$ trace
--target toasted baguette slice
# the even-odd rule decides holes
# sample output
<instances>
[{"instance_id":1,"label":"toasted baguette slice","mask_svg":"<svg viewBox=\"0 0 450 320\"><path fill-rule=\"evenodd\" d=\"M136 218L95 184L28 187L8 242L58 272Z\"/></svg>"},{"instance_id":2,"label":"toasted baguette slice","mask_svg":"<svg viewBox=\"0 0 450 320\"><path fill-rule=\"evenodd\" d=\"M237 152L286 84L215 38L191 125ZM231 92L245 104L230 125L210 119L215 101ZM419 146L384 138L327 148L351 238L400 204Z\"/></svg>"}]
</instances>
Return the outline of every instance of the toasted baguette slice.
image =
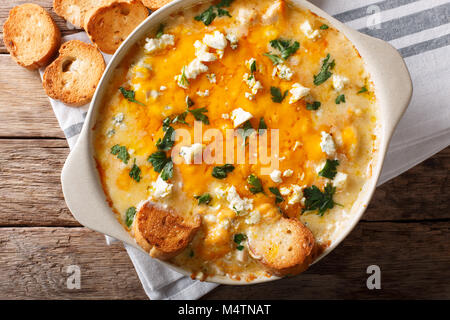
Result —
<instances>
[{"instance_id":1,"label":"toasted baguette slice","mask_svg":"<svg viewBox=\"0 0 450 320\"><path fill-rule=\"evenodd\" d=\"M85 17L88 11L95 8L111 3L115 0L53 0L53 9L55 13L62 17L73 25L78 28L82 28L83 26Z\"/></svg>"},{"instance_id":2,"label":"toasted baguette slice","mask_svg":"<svg viewBox=\"0 0 450 320\"><path fill-rule=\"evenodd\" d=\"M8 18L3 26L4 43L12 58L20 65L31 70L41 67L47 64L54 55L60 46L61 38L60 32L58 28L47 11L38 5L28 3L13 8L10 12Z\"/></svg>"},{"instance_id":3,"label":"toasted baguette slice","mask_svg":"<svg viewBox=\"0 0 450 320\"><path fill-rule=\"evenodd\" d=\"M174 0L141 0L144 6L145 6L153 11L155 11L162 7L168 3L172 2Z\"/></svg>"},{"instance_id":4,"label":"toasted baguette slice","mask_svg":"<svg viewBox=\"0 0 450 320\"><path fill-rule=\"evenodd\" d=\"M140 1L132 0L130 2L124 1L120 1L94 9L93 9L86 15L84 27L92 42L102 51L109 54L113 54L120 45L126 38L149 14L148 10Z\"/></svg>"},{"instance_id":5,"label":"toasted baguette slice","mask_svg":"<svg viewBox=\"0 0 450 320\"><path fill-rule=\"evenodd\" d=\"M105 69L105 63L102 55L98 49L94 46L78 40L72 40L63 44L60 49L58 58L51 64L47 67L43 76L43 86L48 96L54 99L59 100L68 105L73 106L80 106L88 103L91 99L94 93L98 83Z\"/></svg>"},{"instance_id":6,"label":"toasted baguette slice","mask_svg":"<svg viewBox=\"0 0 450 320\"><path fill-rule=\"evenodd\" d=\"M177 255L186 248L199 229L201 224L201 219L197 216L193 222L187 222L181 217L176 215L173 211L164 209L151 202L146 201L139 210L135 217L132 228L136 242L153 257L163 260L169 259Z\"/></svg>"},{"instance_id":7,"label":"toasted baguette slice","mask_svg":"<svg viewBox=\"0 0 450 320\"><path fill-rule=\"evenodd\" d=\"M314 244L314 238L310 230L304 226L301 222L296 219L279 218L276 222L266 225L260 225L253 227L248 235L248 245L251 256L258 260L267 267L270 272L277 275L296 274L306 270L311 262L311 255Z\"/></svg>"}]
</instances>

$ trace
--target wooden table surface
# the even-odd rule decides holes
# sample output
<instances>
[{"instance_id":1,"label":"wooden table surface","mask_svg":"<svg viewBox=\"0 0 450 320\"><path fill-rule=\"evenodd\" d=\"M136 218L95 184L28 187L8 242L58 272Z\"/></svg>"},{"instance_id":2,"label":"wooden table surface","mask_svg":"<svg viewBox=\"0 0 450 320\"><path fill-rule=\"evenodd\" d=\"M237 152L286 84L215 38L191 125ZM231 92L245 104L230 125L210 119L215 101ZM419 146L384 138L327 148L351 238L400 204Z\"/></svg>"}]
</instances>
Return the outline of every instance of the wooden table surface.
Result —
<instances>
[{"instance_id":1,"label":"wooden table surface","mask_svg":"<svg viewBox=\"0 0 450 320\"><path fill-rule=\"evenodd\" d=\"M65 204L60 185L60 173L69 149L42 88L38 73L25 70L16 65L9 56L0 37L0 299L147 299L130 260L121 243L107 247L103 235L83 227L73 218ZM339 299L360 298L364 299L387 298L450 298L450 244L449 240L450 222L450 147L378 189L362 220L346 240L328 256L300 276L271 283L241 287L220 286L207 295L205 299L315 299L324 298ZM378 265L381 269L381 290L368 290L366 286L367 275L366 270L369 265ZM81 289L68 289L66 285L68 265L79 265L81 272ZM28 1L10 0L0 2L0 26L4 23L10 9L14 6ZM51 12L64 35L75 32L67 29L65 22ZM51 11L51 0L34 1Z\"/></svg>"}]
</instances>

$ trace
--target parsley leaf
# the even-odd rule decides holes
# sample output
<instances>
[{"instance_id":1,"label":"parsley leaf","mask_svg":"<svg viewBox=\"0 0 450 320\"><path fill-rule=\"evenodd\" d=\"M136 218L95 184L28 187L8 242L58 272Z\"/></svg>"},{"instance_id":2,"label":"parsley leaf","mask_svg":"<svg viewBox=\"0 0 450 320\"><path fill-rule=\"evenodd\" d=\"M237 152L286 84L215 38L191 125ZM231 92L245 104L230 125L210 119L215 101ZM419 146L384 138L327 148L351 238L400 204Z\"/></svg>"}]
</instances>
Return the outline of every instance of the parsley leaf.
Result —
<instances>
[{"instance_id":1,"label":"parsley leaf","mask_svg":"<svg viewBox=\"0 0 450 320\"><path fill-rule=\"evenodd\" d=\"M339 161L337 160L331 160L327 159L325 164L321 171L318 173L319 175L320 176L331 179L334 179L337 173L337 166L339 165Z\"/></svg>"},{"instance_id":2,"label":"parsley leaf","mask_svg":"<svg viewBox=\"0 0 450 320\"><path fill-rule=\"evenodd\" d=\"M336 190L329 182L325 187L323 193L319 188L314 185L308 188L304 188L304 195L306 199L305 204L305 208L302 209L302 213L309 211L317 211L318 216L323 216L327 210L332 209L336 204L333 200L333 196Z\"/></svg>"},{"instance_id":3,"label":"parsley leaf","mask_svg":"<svg viewBox=\"0 0 450 320\"><path fill-rule=\"evenodd\" d=\"M185 73L185 66L183 66L181 75L178 81L178 83L181 87L186 88L189 86L189 82Z\"/></svg>"},{"instance_id":4,"label":"parsley leaf","mask_svg":"<svg viewBox=\"0 0 450 320\"><path fill-rule=\"evenodd\" d=\"M162 123L163 125L163 131L167 131L170 126L171 122L171 118L170 117L166 117L163 121Z\"/></svg>"},{"instance_id":5,"label":"parsley leaf","mask_svg":"<svg viewBox=\"0 0 450 320\"><path fill-rule=\"evenodd\" d=\"M291 45L291 40L289 40L278 38L280 39L271 40L270 43L271 47L278 50L281 54L281 58L285 60L289 58L292 55L299 49L300 45L298 41L294 41Z\"/></svg>"},{"instance_id":6,"label":"parsley leaf","mask_svg":"<svg viewBox=\"0 0 450 320\"><path fill-rule=\"evenodd\" d=\"M270 89L270 90L272 97L272 101L276 103L282 103L282 102L287 95L288 94L288 90L285 91L284 94L282 94L280 89L272 86Z\"/></svg>"},{"instance_id":7,"label":"parsley leaf","mask_svg":"<svg viewBox=\"0 0 450 320\"><path fill-rule=\"evenodd\" d=\"M360 91L356 92L359 94L363 93L368 92L368 90L366 86L365 86L363 87L362 87Z\"/></svg>"},{"instance_id":8,"label":"parsley leaf","mask_svg":"<svg viewBox=\"0 0 450 320\"><path fill-rule=\"evenodd\" d=\"M161 151L157 151L150 155L147 161L151 163L153 167L156 172L160 173L168 162L172 160L171 159L167 157L165 152Z\"/></svg>"},{"instance_id":9,"label":"parsley leaf","mask_svg":"<svg viewBox=\"0 0 450 320\"><path fill-rule=\"evenodd\" d=\"M227 177L228 173L232 172L235 168L233 165L229 164L226 164L222 166L217 166L213 168L212 172L212 176L218 179L223 179Z\"/></svg>"},{"instance_id":10,"label":"parsley leaf","mask_svg":"<svg viewBox=\"0 0 450 320\"><path fill-rule=\"evenodd\" d=\"M247 239L247 236L245 234L239 233L240 234L235 234L233 240L236 244L240 244L243 241Z\"/></svg>"},{"instance_id":11,"label":"parsley leaf","mask_svg":"<svg viewBox=\"0 0 450 320\"><path fill-rule=\"evenodd\" d=\"M181 123L184 124L188 124L185 120L186 117L188 113L187 111L177 115L173 118L173 121L170 117L166 117L163 121L163 131L167 131L170 127L171 124Z\"/></svg>"},{"instance_id":12,"label":"parsley leaf","mask_svg":"<svg viewBox=\"0 0 450 320\"><path fill-rule=\"evenodd\" d=\"M145 106L146 105L136 100L135 99L135 92L132 90L127 90L122 87L119 88L119 89L125 99L126 98L128 101L133 102L139 104L143 106Z\"/></svg>"},{"instance_id":13,"label":"parsley leaf","mask_svg":"<svg viewBox=\"0 0 450 320\"><path fill-rule=\"evenodd\" d=\"M345 96L346 95L342 94L338 96L335 101L336 104L344 103L346 102L345 97Z\"/></svg>"},{"instance_id":14,"label":"parsley leaf","mask_svg":"<svg viewBox=\"0 0 450 320\"><path fill-rule=\"evenodd\" d=\"M129 159L130 159L130 156L125 146L121 146L117 144L111 148L111 154L116 155L118 159L122 160L125 164L127 164Z\"/></svg>"},{"instance_id":15,"label":"parsley leaf","mask_svg":"<svg viewBox=\"0 0 450 320\"><path fill-rule=\"evenodd\" d=\"M198 196L194 196L194 198L198 200L198 203L199 205L203 203L208 205L211 202L212 198L210 194L206 193L205 194Z\"/></svg>"},{"instance_id":16,"label":"parsley leaf","mask_svg":"<svg viewBox=\"0 0 450 320\"><path fill-rule=\"evenodd\" d=\"M166 153L163 151L157 151L150 155L147 161L151 163L155 171L156 172L161 173L161 178L166 181L171 178L172 178L173 174L173 163L171 158L166 156Z\"/></svg>"},{"instance_id":17,"label":"parsley leaf","mask_svg":"<svg viewBox=\"0 0 450 320\"><path fill-rule=\"evenodd\" d=\"M233 240L237 245L236 248L237 250L241 251L245 248L244 247L242 244L241 246L241 242L247 239L247 236L245 234L241 234L235 234Z\"/></svg>"},{"instance_id":18,"label":"parsley leaf","mask_svg":"<svg viewBox=\"0 0 450 320\"><path fill-rule=\"evenodd\" d=\"M129 176L137 182L140 182L141 178L140 173L141 175L141 170L136 164L136 159L134 159L134 163L129 173Z\"/></svg>"},{"instance_id":19,"label":"parsley leaf","mask_svg":"<svg viewBox=\"0 0 450 320\"><path fill-rule=\"evenodd\" d=\"M264 192L261 181L258 177L252 174L248 176L247 181L252 187L250 187L250 191L254 194L259 193L264 193Z\"/></svg>"},{"instance_id":20,"label":"parsley leaf","mask_svg":"<svg viewBox=\"0 0 450 320\"><path fill-rule=\"evenodd\" d=\"M228 11L221 8L218 8L217 11L219 17L226 16L231 17L230 13Z\"/></svg>"},{"instance_id":21,"label":"parsley leaf","mask_svg":"<svg viewBox=\"0 0 450 320\"><path fill-rule=\"evenodd\" d=\"M178 122L183 124L187 124L187 121L186 123L185 119L188 113L187 111L184 112L176 116L172 121L173 125L174 124Z\"/></svg>"},{"instance_id":22,"label":"parsley leaf","mask_svg":"<svg viewBox=\"0 0 450 320\"><path fill-rule=\"evenodd\" d=\"M196 21L200 21L204 23L206 26L210 25L217 16L222 17L222 16L226 16L231 17L230 13L226 10L222 8L225 7L229 7L233 1L234 0L222 0L221 2L216 5L211 6L199 15L198 15L194 18Z\"/></svg>"},{"instance_id":23,"label":"parsley leaf","mask_svg":"<svg viewBox=\"0 0 450 320\"><path fill-rule=\"evenodd\" d=\"M263 117L261 117L259 122L258 131L261 133L262 130L267 130L267 123L266 125L265 121Z\"/></svg>"},{"instance_id":24,"label":"parsley leaf","mask_svg":"<svg viewBox=\"0 0 450 320\"><path fill-rule=\"evenodd\" d=\"M232 3L235 0L220 0L222 1L215 6L219 8L224 7L229 7Z\"/></svg>"},{"instance_id":25,"label":"parsley leaf","mask_svg":"<svg viewBox=\"0 0 450 320\"><path fill-rule=\"evenodd\" d=\"M306 105L306 109L309 110L318 110L320 108L321 104L319 101L315 101L312 103L307 103Z\"/></svg>"},{"instance_id":26,"label":"parsley leaf","mask_svg":"<svg viewBox=\"0 0 450 320\"><path fill-rule=\"evenodd\" d=\"M174 128L169 126L166 130L164 135L162 139L160 137L158 140L156 144L157 148L162 151L167 151L171 149L173 147L174 143L173 137L175 132Z\"/></svg>"},{"instance_id":27,"label":"parsley leaf","mask_svg":"<svg viewBox=\"0 0 450 320\"><path fill-rule=\"evenodd\" d=\"M125 224L126 222L127 227L130 227L132 225L136 212L136 208L133 206L129 208L126 211Z\"/></svg>"},{"instance_id":28,"label":"parsley leaf","mask_svg":"<svg viewBox=\"0 0 450 320\"><path fill-rule=\"evenodd\" d=\"M187 108L189 108L193 106L195 104L193 100L188 96L186 96L186 104Z\"/></svg>"},{"instance_id":29,"label":"parsley leaf","mask_svg":"<svg viewBox=\"0 0 450 320\"><path fill-rule=\"evenodd\" d=\"M280 203L284 201L284 199L281 194L278 188L274 187L269 187L270 192L275 195L275 203Z\"/></svg>"},{"instance_id":30,"label":"parsley leaf","mask_svg":"<svg viewBox=\"0 0 450 320\"><path fill-rule=\"evenodd\" d=\"M263 53L263 55L264 55L270 59L274 65L280 64L284 62L280 57L275 54L272 54L268 52L267 53Z\"/></svg>"},{"instance_id":31,"label":"parsley leaf","mask_svg":"<svg viewBox=\"0 0 450 320\"><path fill-rule=\"evenodd\" d=\"M250 121L249 120L245 122L238 131L238 132L241 136L243 140L243 144L245 147L247 139L247 138L251 136L255 130L254 130Z\"/></svg>"},{"instance_id":32,"label":"parsley leaf","mask_svg":"<svg viewBox=\"0 0 450 320\"><path fill-rule=\"evenodd\" d=\"M165 181L172 178L173 176L173 163L171 159L171 158L168 159L170 160L166 163L161 172L161 178Z\"/></svg>"},{"instance_id":33,"label":"parsley leaf","mask_svg":"<svg viewBox=\"0 0 450 320\"><path fill-rule=\"evenodd\" d=\"M203 22L206 26L210 25L217 15L214 10L215 6L211 6L199 15L195 16L194 20Z\"/></svg>"},{"instance_id":34,"label":"parsley leaf","mask_svg":"<svg viewBox=\"0 0 450 320\"><path fill-rule=\"evenodd\" d=\"M164 24L160 24L155 37L159 39L164 33L164 29L165 25Z\"/></svg>"},{"instance_id":35,"label":"parsley leaf","mask_svg":"<svg viewBox=\"0 0 450 320\"><path fill-rule=\"evenodd\" d=\"M314 84L317 86L323 83L330 78L332 74L332 73L329 71L333 69L335 65L335 61L334 60L330 62L331 57L329 53L324 60L323 60L320 72L316 75L314 75Z\"/></svg>"},{"instance_id":36,"label":"parsley leaf","mask_svg":"<svg viewBox=\"0 0 450 320\"><path fill-rule=\"evenodd\" d=\"M208 111L206 107L202 107L204 108L200 108L188 110L194 117L196 120L201 121L205 124L210 124L208 116L202 113L206 113Z\"/></svg>"},{"instance_id":37,"label":"parsley leaf","mask_svg":"<svg viewBox=\"0 0 450 320\"><path fill-rule=\"evenodd\" d=\"M321 30L325 30L329 29L329 26L325 24L321 25L320 28Z\"/></svg>"},{"instance_id":38,"label":"parsley leaf","mask_svg":"<svg viewBox=\"0 0 450 320\"><path fill-rule=\"evenodd\" d=\"M254 60L250 66L250 70L252 74L255 72L256 72L256 60Z\"/></svg>"},{"instance_id":39,"label":"parsley leaf","mask_svg":"<svg viewBox=\"0 0 450 320\"><path fill-rule=\"evenodd\" d=\"M263 55L267 56L272 62L274 65L281 64L284 62L282 58L281 58L277 55L269 53L264 53Z\"/></svg>"}]
</instances>

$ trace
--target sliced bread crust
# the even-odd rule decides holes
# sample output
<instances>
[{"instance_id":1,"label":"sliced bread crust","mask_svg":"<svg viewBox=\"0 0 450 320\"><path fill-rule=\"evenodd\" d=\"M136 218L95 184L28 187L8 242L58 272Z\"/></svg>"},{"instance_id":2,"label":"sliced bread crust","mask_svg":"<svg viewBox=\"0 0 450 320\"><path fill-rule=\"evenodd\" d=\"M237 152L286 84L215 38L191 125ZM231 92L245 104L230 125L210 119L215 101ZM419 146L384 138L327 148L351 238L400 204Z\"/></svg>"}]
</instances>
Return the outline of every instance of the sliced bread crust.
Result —
<instances>
[{"instance_id":1,"label":"sliced bread crust","mask_svg":"<svg viewBox=\"0 0 450 320\"><path fill-rule=\"evenodd\" d=\"M10 12L8 18L3 26L4 43L12 58L20 65L28 69L33 70L48 64L60 46L61 38L60 32L58 28L48 12L43 8L35 4L27 3L13 8Z\"/></svg>"},{"instance_id":2,"label":"sliced bread crust","mask_svg":"<svg viewBox=\"0 0 450 320\"><path fill-rule=\"evenodd\" d=\"M73 106L80 106L88 103L91 99L94 93L98 83L105 69L105 63L102 55L96 47L78 40L74 40L64 43L60 48L58 58L51 64L47 67L43 76L43 86L48 96L54 99L59 100L68 105Z\"/></svg>"},{"instance_id":3,"label":"sliced bread crust","mask_svg":"<svg viewBox=\"0 0 450 320\"><path fill-rule=\"evenodd\" d=\"M248 245L250 254L268 268L269 272L278 275L296 274L302 272L307 269L312 260L312 251L315 243L314 238L310 230L302 224L299 220L295 219L280 218L275 222L268 225L261 225L253 227L248 236Z\"/></svg>"},{"instance_id":4,"label":"sliced bread crust","mask_svg":"<svg viewBox=\"0 0 450 320\"><path fill-rule=\"evenodd\" d=\"M78 28L82 28L83 26L85 17L88 11L95 8L111 3L116 0L53 0L53 9L55 13L62 17L73 25Z\"/></svg>"},{"instance_id":5,"label":"sliced bread crust","mask_svg":"<svg viewBox=\"0 0 450 320\"><path fill-rule=\"evenodd\" d=\"M148 17L149 13L147 8L139 1L135 0L128 1L119 1L90 10L85 17L84 27L92 42L102 51L109 54L113 54L130 33L144 20Z\"/></svg>"},{"instance_id":6,"label":"sliced bread crust","mask_svg":"<svg viewBox=\"0 0 450 320\"><path fill-rule=\"evenodd\" d=\"M155 11L162 7L168 3L172 2L174 0L141 0L144 6L145 6L153 11Z\"/></svg>"},{"instance_id":7,"label":"sliced bread crust","mask_svg":"<svg viewBox=\"0 0 450 320\"><path fill-rule=\"evenodd\" d=\"M147 252L153 257L163 260L169 259L177 255L186 248L199 229L201 224L201 219L197 216L193 222L187 222L182 217L178 216L171 210L166 210L151 202L148 201L142 205L135 217L132 228L136 242Z\"/></svg>"}]
</instances>

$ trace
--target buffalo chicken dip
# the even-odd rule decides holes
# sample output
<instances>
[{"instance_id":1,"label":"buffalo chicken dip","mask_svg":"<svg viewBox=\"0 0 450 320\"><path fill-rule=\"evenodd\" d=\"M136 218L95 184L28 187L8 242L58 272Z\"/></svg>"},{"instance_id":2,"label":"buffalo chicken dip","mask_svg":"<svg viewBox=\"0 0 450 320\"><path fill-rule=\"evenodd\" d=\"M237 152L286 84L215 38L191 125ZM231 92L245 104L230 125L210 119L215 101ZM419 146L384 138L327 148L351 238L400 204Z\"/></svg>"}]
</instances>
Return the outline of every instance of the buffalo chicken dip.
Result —
<instances>
[{"instance_id":1,"label":"buffalo chicken dip","mask_svg":"<svg viewBox=\"0 0 450 320\"><path fill-rule=\"evenodd\" d=\"M94 127L95 159L105 194L118 219L141 247L151 255L189 271L193 278L205 280L213 276L246 281L277 275L291 275L303 271L342 233L347 231L353 207L365 183L370 177L377 145L377 105L373 86L363 60L349 40L325 20L286 1L261 1L223 0L196 6L172 16L133 48L117 70Z\"/></svg>"}]
</instances>

